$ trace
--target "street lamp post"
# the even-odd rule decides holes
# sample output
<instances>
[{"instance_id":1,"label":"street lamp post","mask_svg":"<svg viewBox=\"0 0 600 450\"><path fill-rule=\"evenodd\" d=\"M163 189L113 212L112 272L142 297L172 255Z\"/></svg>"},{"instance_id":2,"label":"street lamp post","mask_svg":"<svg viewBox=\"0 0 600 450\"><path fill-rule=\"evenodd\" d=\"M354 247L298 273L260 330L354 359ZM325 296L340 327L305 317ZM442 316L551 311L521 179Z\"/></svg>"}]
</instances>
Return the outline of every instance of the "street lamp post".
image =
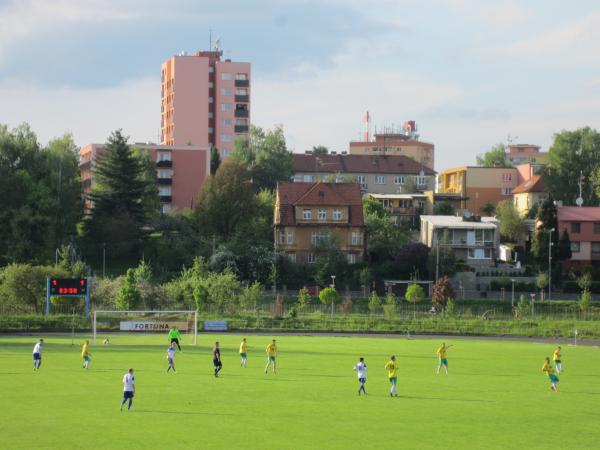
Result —
<instances>
[{"instance_id":1,"label":"street lamp post","mask_svg":"<svg viewBox=\"0 0 600 450\"><path fill-rule=\"evenodd\" d=\"M548 300L552 299L551 298L551 274L552 252L552 248L553 244L552 239L552 234L555 230L553 227L550 231L549 236L549 248L548 265L549 263L548 272Z\"/></svg>"},{"instance_id":2,"label":"street lamp post","mask_svg":"<svg viewBox=\"0 0 600 450\"><path fill-rule=\"evenodd\" d=\"M511 308L515 309L514 308L514 294L515 280L513 279L511 279L512 284L511 301Z\"/></svg>"},{"instance_id":3,"label":"street lamp post","mask_svg":"<svg viewBox=\"0 0 600 450\"><path fill-rule=\"evenodd\" d=\"M335 275L331 275L332 282L331 286L334 290L335 288L335 280L336 276ZM332 302L332 308L331 313L333 317L334 311L334 302Z\"/></svg>"},{"instance_id":4,"label":"street lamp post","mask_svg":"<svg viewBox=\"0 0 600 450\"><path fill-rule=\"evenodd\" d=\"M534 314L534 305L535 297L535 293L532 293L530 294L531 298L531 311L532 317Z\"/></svg>"}]
</instances>

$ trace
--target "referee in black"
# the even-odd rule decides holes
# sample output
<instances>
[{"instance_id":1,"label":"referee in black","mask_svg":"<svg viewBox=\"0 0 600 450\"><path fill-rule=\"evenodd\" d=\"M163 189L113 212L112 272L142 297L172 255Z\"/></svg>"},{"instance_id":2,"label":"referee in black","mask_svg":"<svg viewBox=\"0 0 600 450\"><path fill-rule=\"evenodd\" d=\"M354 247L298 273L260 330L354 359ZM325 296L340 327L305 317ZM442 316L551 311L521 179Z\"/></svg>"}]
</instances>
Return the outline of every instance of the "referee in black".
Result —
<instances>
[{"instance_id":1,"label":"referee in black","mask_svg":"<svg viewBox=\"0 0 600 450\"><path fill-rule=\"evenodd\" d=\"M213 357L214 372L214 376L217 377L219 373L222 368L221 356L220 354L219 341L215 342L215 346L212 351Z\"/></svg>"}]
</instances>

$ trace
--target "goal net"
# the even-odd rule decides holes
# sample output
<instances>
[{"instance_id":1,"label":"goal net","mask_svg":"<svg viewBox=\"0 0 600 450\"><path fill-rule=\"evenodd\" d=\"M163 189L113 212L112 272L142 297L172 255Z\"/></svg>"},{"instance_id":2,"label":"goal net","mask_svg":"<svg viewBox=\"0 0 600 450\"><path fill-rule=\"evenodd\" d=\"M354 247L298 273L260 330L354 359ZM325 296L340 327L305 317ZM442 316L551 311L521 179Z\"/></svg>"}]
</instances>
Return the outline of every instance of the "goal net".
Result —
<instances>
[{"instance_id":1,"label":"goal net","mask_svg":"<svg viewBox=\"0 0 600 450\"><path fill-rule=\"evenodd\" d=\"M105 333L110 340L109 333L116 332L143 333L162 333L167 334L171 328L176 327L181 331L184 343L197 345L197 311L121 311L97 310L92 312L93 334L93 339L94 345L101 334L104 337Z\"/></svg>"}]
</instances>

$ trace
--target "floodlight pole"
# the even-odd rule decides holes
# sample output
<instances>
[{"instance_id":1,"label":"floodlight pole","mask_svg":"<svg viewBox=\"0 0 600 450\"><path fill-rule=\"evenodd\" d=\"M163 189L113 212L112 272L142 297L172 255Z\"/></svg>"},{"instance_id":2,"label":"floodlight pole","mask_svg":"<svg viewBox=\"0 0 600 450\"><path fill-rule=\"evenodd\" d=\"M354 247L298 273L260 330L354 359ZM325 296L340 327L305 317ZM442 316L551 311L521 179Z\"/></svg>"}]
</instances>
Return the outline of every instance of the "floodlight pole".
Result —
<instances>
[{"instance_id":1,"label":"floodlight pole","mask_svg":"<svg viewBox=\"0 0 600 450\"><path fill-rule=\"evenodd\" d=\"M45 314L46 316L49 315L50 311L50 278L48 275L47 279L46 288L46 295Z\"/></svg>"}]
</instances>

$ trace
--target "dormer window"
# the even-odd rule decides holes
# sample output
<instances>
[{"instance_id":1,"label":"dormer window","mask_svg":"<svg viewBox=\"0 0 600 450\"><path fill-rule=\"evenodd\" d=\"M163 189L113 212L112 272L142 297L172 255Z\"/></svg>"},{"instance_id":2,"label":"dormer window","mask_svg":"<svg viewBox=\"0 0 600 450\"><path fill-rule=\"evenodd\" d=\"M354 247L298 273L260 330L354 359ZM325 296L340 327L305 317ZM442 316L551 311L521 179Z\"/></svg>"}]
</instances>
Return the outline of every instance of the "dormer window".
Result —
<instances>
[{"instance_id":1,"label":"dormer window","mask_svg":"<svg viewBox=\"0 0 600 450\"><path fill-rule=\"evenodd\" d=\"M303 209L303 219L306 220L312 220L312 210L310 209Z\"/></svg>"}]
</instances>

